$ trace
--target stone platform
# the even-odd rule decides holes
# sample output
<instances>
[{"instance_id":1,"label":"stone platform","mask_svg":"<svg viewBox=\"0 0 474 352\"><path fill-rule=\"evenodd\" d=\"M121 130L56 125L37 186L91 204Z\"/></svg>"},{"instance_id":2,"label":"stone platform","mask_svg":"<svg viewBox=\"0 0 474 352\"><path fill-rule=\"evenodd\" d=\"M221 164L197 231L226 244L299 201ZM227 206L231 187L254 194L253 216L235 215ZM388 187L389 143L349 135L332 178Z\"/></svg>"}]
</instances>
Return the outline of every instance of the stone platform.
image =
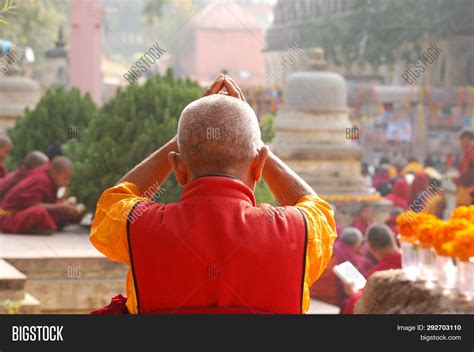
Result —
<instances>
[{"instance_id":1,"label":"stone platform","mask_svg":"<svg viewBox=\"0 0 474 352\"><path fill-rule=\"evenodd\" d=\"M22 235L0 234L0 313L12 312L19 313L88 313L93 310L106 305L112 297L125 291L125 280L128 269L126 265L110 261L99 252L90 244L87 229L77 226L68 226L64 231L50 235ZM338 314L339 308L313 299L308 314Z\"/></svg>"},{"instance_id":2,"label":"stone platform","mask_svg":"<svg viewBox=\"0 0 474 352\"><path fill-rule=\"evenodd\" d=\"M0 258L23 278L22 286L15 295L8 294L10 301L21 303L19 297L23 296L37 300L38 309L34 313L87 313L108 303L111 297L125 292L125 280L128 269L126 265L112 262L106 258L91 245L88 238L88 230L78 226L68 226L64 231L51 235L22 235L0 234ZM7 273L4 267L0 266L0 278ZM14 286L15 282L10 277L8 286ZM0 301L4 290L0 286ZM24 312L24 308L20 308L19 313ZM15 285L18 287L18 277Z\"/></svg>"},{"instance_id":3,"label":"stone platform","mask_svg":"<svg viewBox=\"0 0 474 352\"><path fill-rule=\"evenodd\" d=\"M355 314L474 314L474 300L469 300L456 292L446 292L441 289L427 285L425 281L411 281L404 274L402 270L389 270L374 273L368 280L362 296L355 306Z\"/></svg>"}]
</instances>

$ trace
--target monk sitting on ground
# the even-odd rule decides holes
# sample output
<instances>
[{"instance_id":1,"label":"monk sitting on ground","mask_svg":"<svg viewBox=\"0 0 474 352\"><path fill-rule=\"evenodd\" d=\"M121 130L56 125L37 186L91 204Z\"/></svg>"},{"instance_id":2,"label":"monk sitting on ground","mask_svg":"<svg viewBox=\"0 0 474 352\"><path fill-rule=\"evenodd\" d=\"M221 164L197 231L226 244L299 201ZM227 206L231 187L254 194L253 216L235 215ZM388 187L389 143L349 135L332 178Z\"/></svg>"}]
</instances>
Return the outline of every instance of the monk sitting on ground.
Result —
<instances>
[{"instance_id":1,"label":"monk sitting on ground","mask_svg":"<svg viewBox=\"0 0 474 352\"><path fill-rule=\"evenodd\" d=\"M368 243L371 253L380 261L374 266L373 266L367 274L368 279L374 272L395 269L401 269L401 254L398 247L395 242L393 234L388 226L384 225L373 225L368 229L367 238ZM346 300L345 306L341 313L344 314L353 314L355 305L360 298L364 290L355 291L352 287L345 287L347 293L352 293L350 297Z\"/></svg>"},{"instance_id":2,"label":"monk sitting on ground","mask_svg":"<svg viewBox=\"0 0 474 352\"><path fill-rule=\"evenodd\" d=\"M0 179L0 202L8 191L24 179L28 177L34 171L40 166L45 165L49 160L45 154L40 151L32 151L25 157L23 165L18 168L14 171L6 175L4 178Z\"/></svg>"},{"instance_id":3,"label":"monk sitting on ground","mask_svg":"<svg viewBox=\"0 0 474 352\"><path fill-rule=\"evenodd\" d=\"M61 156L54 159L49 167L40 169L33 173L10 190L4 197L1 205L2 209L2 213L0 217L0 228L3 232L12 233L36 233L47 234L55 231L67 222L73 222L78 220L79 216L75 206L67 202L57 203L57 194L58 188L67 186L73 173L73 167L72 163L68 158Z\"/></svg>"},{"instance_id":4,"label":"monk sitting on ground","mask_svg":"<svg viewBox=\"0 0 474 352\"><path fill-rule=\"evenodd\" d=\"M310 306L309 288L325 269L331 256L333 242L336 236L335 223L331 206L316 195L313 189L263 144L256 115L246 102L240 88L229 77L221 75L202 98L189 104L183 111L179 121L178 135L126 174L116 186L105 191L97 204L96 216L91 231L91 240L95 247L112 260L128 264L130 268L126 284L127 299L119 296L107 307L95 313L160 313L208 314L305 313ZM152 202L149 198L167 178L172 170L183 191L178 203L165 204ZM254 190L262 176L281 206L274 208L268 204L256 205ZM116 305L126 302L126 309L117 309ZM224 87L228 91L219 93Z\"/></svg>"},{"instance_id":5,"label":"monk sitting on ground","mask_svg":"<svg viewBox=\"0 0 474 352\"><path fill-rule=\"evenodd\" d=\"M343 231L334 244L333 255L327 268L324 272L321 277L311 288L312 297L330 304L336 305L342 308L347 296L345 292L340 279L334 274L333 270L334 266L347 261L351 262L365 277L372 264L366 257L359 254L358 252L364 240L364 236L357 228L351 227L346 227Z\"/></svg>"},{"instance_id":6,"label":"monk sitting on ground","mask_svg":"<svg viewBox=\"0 0 474 352\"><path fill-rule=\"evenodd\" d=\"M1 135L0 138L0 178L3 178L7 173L6 167L5 169L4 165L4 161L6 158L10 153L13 147L13 143L9 137L5 135Z\"/></svg>"}]
</instances>

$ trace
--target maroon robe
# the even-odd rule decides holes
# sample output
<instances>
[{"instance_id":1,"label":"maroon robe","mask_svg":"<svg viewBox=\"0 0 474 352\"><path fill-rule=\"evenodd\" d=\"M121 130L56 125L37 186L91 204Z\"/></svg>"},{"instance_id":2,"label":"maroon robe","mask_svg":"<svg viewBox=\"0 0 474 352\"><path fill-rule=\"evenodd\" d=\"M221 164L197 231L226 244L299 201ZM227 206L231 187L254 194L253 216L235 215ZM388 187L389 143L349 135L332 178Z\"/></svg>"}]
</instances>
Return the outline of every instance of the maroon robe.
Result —
<instances>
[{"instance_id":1,"label":"maroon robe","mask_svg":"<svg viewBox=\"0 0 474 352\"><path fill-rule=\"evenodd\" d=\"M347 261L351 262L364 277L366 277L369 271L373 266L369 259L359 254L350 246L341 241L336 241L334 245L334 249L333 251L334 255L337 259L337 263L340 264ZM337 295L337 305L342 309L343 304L347 297L341 282L340 279L336 279ZM331 274L335 275L334 273Z\"/></svg>"},{"instance_id":2,"label":"maroon robe","mask_svg":"<svg viewBox=\"0 0 474 352\"><path fill-rule=\"evenodd\" d=\"M398 251L385 257L376 265L369 271L367 277L370 277L374 272L387 270L394 269L401 269L401 255ZM347 300L345 304L344 308L341 312L341 314L354 314L355 305L362 295L364 289L361 289L350 296Z\"/></svg>"},{"instance_id":3,"label":"maroon robe","mask_svg":"<svg viewBox=\"0 0 474 352\"><path fill-rule=\"evenodd\" d=\"M460 175L459 182L465 187L469 188L474 185L474 144L466 150L462 159L459 166L459 171Z\"/></svg>"},{"instance_id":4,"label":"maroon robe","mask_svg":"<svg viewBox=\"0 0 474 352\"><path fill-rule=\"evenodd\" d=\"M367 222L362 216L359 216L355 218L352 223L352 227L354 227L358 229L363 233L361 234L365 234L369 226L369 225Z\"/></svg>"},{"instance_id":5,"label":"maroon robe","mask_svg":"<svg viewBox=\"0 0 474 352\"><path fill-rule=\"evenodd\" d=\"M14 171L8 174L4 177L0 179L0 202L10 189L11 189L20 182L31 174L35 169L29 169L24 166L21 166Z\"/></svg>"},{"instance_id":6,"label":"maroon robe","mask_svg":"<svg viewBox=\"0 0 474 352\"><path fill-rule=\"evenodd\" d=\"M404 210L408 209L410 198L410 186L404 178L398 178L394 184L392 193L385 196L386 199L392 201L393 205Z\"/></svg>"},{"instance_id":7,"label":"maroon robe","mask_svg":"<svg viewBox=\"0 0 474 352\"><path fill-rule=\"evenodd\" d=\"M5 177L8 173L3 163L0 163L0 178L1 178Z\"/></svg>"},{"instance_id":8,"label":"maroon robe","mask_svg":"<svg viewBox=\"0 0 474 352\"><path fill-rule=\"evenodd\" d=\"M60 214L49 214L47 210L39 203L55 203L57 200L57 188L50 176L47 168L41 168L23 180L6 193L1 204L2 212L2 216L0 216L0 228L3 232L10 233L27 233L36 232L39 230L46 230L57 231L57 226L59 221L64 220L64 216Z\"/></svg>"}]
</instances>

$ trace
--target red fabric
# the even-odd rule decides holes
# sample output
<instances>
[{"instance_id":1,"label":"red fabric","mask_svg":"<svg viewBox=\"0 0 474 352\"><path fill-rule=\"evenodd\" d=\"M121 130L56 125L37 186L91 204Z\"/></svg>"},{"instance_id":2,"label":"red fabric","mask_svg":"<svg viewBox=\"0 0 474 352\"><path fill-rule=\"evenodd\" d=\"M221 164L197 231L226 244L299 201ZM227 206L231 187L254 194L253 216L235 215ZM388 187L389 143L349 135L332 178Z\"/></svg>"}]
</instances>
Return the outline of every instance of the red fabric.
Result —
<instances>
[{"instance_id":1,"label":"red fabric","mask_svg":"<svg viewBox=\"0 0 474 352\"><path fill-rule=\"evenodd\" d=\"M365 257L355 252L352 247L337 239L334 244L333 256L328 266L316 283L311 288L311 296L322 301L339 306L341 309L347 297L341 282L333 272L332 270L334 266L347 261L351 262L365 277L372 266L372 263Z\"/></svg>"},{"instance_id":2,"label":"red fabric","mask_svg":"<svg viewBox=\"0 0 474 352\"><path fill-rule=\"evenodd\" d=\"M334 245L333 253L338 258L338 264L348 261L352 263L365 277L368 271L372 265L368 259L363 256L359 254L350 246L339 240L337 240Z\"/></svg>"},{"instance_id":3,"label":"red fabric","mask_svg":"<svg viewBox=\"0 0 474 352\"><path fill-rule=\"evenodd\" d=\"M4 177L0 179L0 201L5 196L7 192L17 184L30 175L35 169L27 169L26 167L22 166L10 173L9 173Z\"/></svg>"},{"instance_id":4,"label":"red fabric","mask_svg":"<svg viewBox=\"0 0 474 352\"><path fill-rule=\"evenodd\" d=\"M363 233L361 234L365 234L369 226L369 225L365 219L361 216L359 216L355 218L352 223L352 227L356 227L358 229Z\"/></svg>"},{"instance_id":5,"label":"red fabric","mask_svg":"<svg viewBox=\"0 0 474 352\"><path fill-rule=\"evenodd\" d=\"M415 176L411 185L411 202L414 202L419 195L421 193L427 190L427 189L429 185L430 178L429 177L426 173L422 172L417 172Z\"/></svg>"},{"instance_id":6,"label":"red fabric","mask_svg":"<svg viewBox=\"0 0 474 352\"><path fill-rule=\"evenodd\" d=\"M141 203L134 209L129 221L129 241L140 314L194 307L244 308L269 313L301 313L306 237L305 222L302 213L294 207L280 208L278 212L267 204L256 207L253 191L240 181L228 177L208 176L195 179L185 187L178 203L172 204Z\"/></svg>"},{"instance_id":7,"label":"red fabric","mask_svg":"<svg viewBox=\"0 0 474 352\"><path fill-rule=\"evenodd\" d=\"M389 183L391 179L390 175L388 171L382 171L375 175L372 182L372 186L376 189L378 189L378 187L384 184Z\"/></svg>"},{"instance_id":8,"label":"red fabric","mask_svg":"<svg viewBox=\"0 0 474 352\"><path fill-rule=\"evenodd\" d=\"M8 173L3 163L0 163L0 178L1 178L5 177Z\"/></svg>"},{"instance_id":9,"label":"red fabric","mask_svg":"<svg viewBox=\"0 0 474 352\"><path fill-rule=\"evenodd\" d=\"M376 264L379 262L374 256L371 252L367 241L364 241L359 251L361 255L368 259L368 261L370 262L370 266L366 272L366 275L370 269Z\"/></svg>"},{"instance_id":10,"label":"red fabric","mask_svg":"<svg viewBox=\"0 0 474 352\"><path fill-rule=\"evenodd\" d=\"M126 306L126 304L127 298L121 295L117 295L111 299L110 303L105 307L91 312L90 314L98 315L109 314L129 314L129 312Z\"/></svg>"},{"instance_id":11,"label":"red fabric","mask_svg":"<svg viewBox=\"0 0 474 352\"><path fill-rule=\"evenodd\" d=\"M337 257L333 254L330 260L326 269L322 274L318 280L310 287L310 295L314 298L332 305L339 305L339 288L340 284L337 277L333 272L333 267L339 263Z\"/></svg>"},{"instance_id":12,"label":"red fabric","mask_svg":"<svg viewBox=\"0 0 474 352\"><path fill-rule=\"evenodd\" d=\"M474 185L474 145L467 150L466 150L462 159L459 166L460 179L460 183L465 187L469 187Z\"/></svg>"},{"instance_id":13,"label":"red fabric","mask_svg":"<svg viewBox=\"0 0 474 352\"><path fill-rule=\"evenodd\" d=\"M56 214L52 217L40 203L52 203L56 202L57 196L57 188L48 173L48 169L42 169L34 172L7 192L1 204L2 209L7 210L14 210L13 213L0 216L0 228L3 232L10 233L27 233L38 229L42 229L54 231L57 229L57 222L61 219L61 215Z\"/></svg>"},{"instance_id":14,"label":"red fabric","mask_svg":"<svg viewBox=\"0 0 474 352\"><path fill-rule=\"evenodd\" d=\"M398 178L394 184L392 193L388 194L385 198L391 201L395 207L401 208L405 210L408 208L410 200L410 186L404 178Z\"/></svg>"},{"instance_id":15,"label":"red fabric","mask_svg":"<svg viewBox=\"0 0 474 352\"><path fill-rule=\"evenodd\" d=\"M368 272L367 277L370 277L374 272L387 270L392 269L401 269L401 254L398 252L394 252L394 253L385 257Z\"/></svg>"},{"instance_id":16,"label":"red fabric","mask_svg":"<svg viewBox=\"0 0 474 352\"><path fill-rule=\"evenodd\" d=\"M384 258L376 265L370 270L368 274L368 279L374 272L395 269L401 269L401 253L396 252L390 255L389 255ZM344 307L340 314L354 314L355 305L362 295L363 290L359 290L353 294L348 298Z\"/></svg>"}]
</instances>

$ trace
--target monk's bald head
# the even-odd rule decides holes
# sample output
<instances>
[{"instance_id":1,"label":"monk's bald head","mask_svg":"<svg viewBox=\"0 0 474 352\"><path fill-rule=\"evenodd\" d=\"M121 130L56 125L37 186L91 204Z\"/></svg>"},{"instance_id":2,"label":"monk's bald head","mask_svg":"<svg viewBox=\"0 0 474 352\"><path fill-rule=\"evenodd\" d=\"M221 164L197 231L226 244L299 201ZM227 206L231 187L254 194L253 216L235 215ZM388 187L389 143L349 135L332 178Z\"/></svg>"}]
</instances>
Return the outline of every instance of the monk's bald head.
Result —
<instances>
[{"instance_id":1,"label":"monk's bald head","mask_svg":"<svg viewBox=\"0 0 474 352\"><path fill-rule=\"evenodd\" d=\"M49 158L43 152L39 151L32 151L27 154L24 160L23 164L27 169L31 169L39 167L39 166L43 165L49 161Z\"/></svg>"},{"instance_id":2,"label":"monk's bald head","mask_svg":"<svg viewBox=\"0 0 474 352\"><path fill-rule=\"evenodd\" d=\"M184 162L195 172L224 172L240 168L251 163L257 152L258 143L261 139L260 129L256 115L248 104L238 99L219 94L215 94L198 99L187 106L183 111L180 118L178 128L178 146Z\"/></svg>"},{"instance_id":3,"label":"monk's bald head","mask_svg":"<svg viewBox=\"0 0 474 352\"><path fill-rule=\"evenodd\" d=\"M64 156L56 156L52 161L49 170L50 175L57 187L64 187L68 185L71 178L73 174L73 165L70 159Z\"/></svg>"},{"instance_id":4,"label":"monk's bald head","mask_svg":"<svg viewBox=\"0 0 474 352\"><path fill-rule=\"evenodd\" d=\"M6 135L0 135L0 162L3 162L5 158L9 155L13 147L13 144L10 138Z\"/></svg>"},{"instance_id":5,"label":"monk's bald head","mask_svg":"<svg viewBox=\"0 0 474 352\"><path fill-rule=\"evenodd\" d=\"M6 135L0 135L0 149L7 148L12 148L13 144L10 138Z\"/></svg>"},{"instance_id":6,"label":"monk's bald head","mask_svg":"<svg viewBox=\"0 0 474 352\"><path fill-rule=\"evenodd\" d=\"M72 171L73 169L73 165L72 161L68 158L64 156L56 156L52 161L51 166L51 170L56 173L61 173L67 171Z\"/></svg>"}]
</instances>

